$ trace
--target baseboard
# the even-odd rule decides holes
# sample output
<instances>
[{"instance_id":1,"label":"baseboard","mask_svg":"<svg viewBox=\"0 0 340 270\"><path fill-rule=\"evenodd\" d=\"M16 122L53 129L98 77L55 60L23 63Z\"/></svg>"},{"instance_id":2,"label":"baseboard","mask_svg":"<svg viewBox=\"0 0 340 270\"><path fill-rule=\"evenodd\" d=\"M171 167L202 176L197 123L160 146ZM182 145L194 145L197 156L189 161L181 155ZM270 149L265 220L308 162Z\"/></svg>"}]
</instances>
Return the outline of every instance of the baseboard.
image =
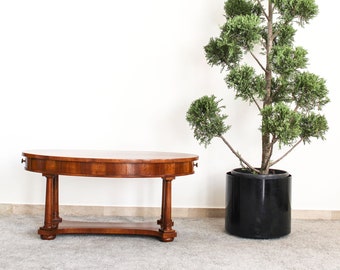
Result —
<instances>
[{"instance_id":1,"label":"baseboard","mask_svg":"<svg viewBox=\"0 0 340 270\"><path fill-rule=\"evenodd\" d=\"M84 206L62 205L60 207L60 212L62 216L83 216L87 215L96 216L134 216L157 217L160 215L160 207L123 207L101 206ZM182 218L222 218L225 216L225 212L224 208L172 208L172 216ZM0 215L44 215L44 205L11 204L0 204ZM340 211L336 210L292 210L292 219L311 219L334 220L340 220Z\"/></svg>"},{"instance_id":2,"label":"baseboard","mask_svg":"<svg viewBox=\"0 0 340 270\"><path fill-rule=\"evenodd\" d=\"M292 219L312 219L331 220L340 220L340 211L338 210L293 210L292 213Z\"/></svg>"},{"instance_id":3,"label":"baseboard","mask_svg":"<svg viewBox=\"0 0 340 270\"><path fill-rule=\"evenodd\" d=\"M96 216L137 216L156 217L160 216L160 207L124 207L102 206L83 206L65 205L61 205L59 210L61 215L72 216L83 216L87 215ZM224 209L212 208L172 208L172 216L175 217L201 218L208 217L224 217ZM44 215L44 205L11 204L0 204L0 214L7 215L13 214L22 215L28 214L31 215Z\"/></svg>"}]
</instances>

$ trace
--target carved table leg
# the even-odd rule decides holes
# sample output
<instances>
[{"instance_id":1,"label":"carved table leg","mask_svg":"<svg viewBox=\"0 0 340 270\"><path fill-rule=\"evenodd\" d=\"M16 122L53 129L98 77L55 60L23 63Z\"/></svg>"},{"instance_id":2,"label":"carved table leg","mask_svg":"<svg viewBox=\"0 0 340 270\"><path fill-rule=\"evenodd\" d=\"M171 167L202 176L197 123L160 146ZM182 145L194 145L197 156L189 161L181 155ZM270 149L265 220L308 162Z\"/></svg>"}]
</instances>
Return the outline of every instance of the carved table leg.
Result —
<instances>
[{"instance_id":1,"label":"carved table leg","mask_svg":"<svg viewBox=\"0 0 340 270\"><path fill-rule=\"evenodd\" d=\"M171 187L172 181L175 177L164 177L163 180L162 200L161 219L156 222L161 226L159 230L161 234L161 241L166 242L170 242L174 240L174 239L177 235L176 231L171 228L174 224L174 223L171 218L172 205L171 196L171 191L172 193Z\"/></svg>"},{"instance_id":2,"label":"carved table leg","mask_svg":"<svg viewBox=\"0 0 340 270\"><path fill-rule=\"evenodd\" d=\"M46 186L45 211L44 226L39 228L38 232L43 240L53 240L56 236L56 231L58 227L58 223L62 220L59 217L58 191L58 175L44 175L46 178Z\"/></svg>"},{"instance_id":3,"label":"carved table leg","mask_svg":"<svg viewBox=\"0 0 340 270\"><path fill-rule=\"evenodd\" d=\"M165 210L164 211L165 203L165 196L166 192L165 188L166 189L165 181L163 178L162 189L162 198L161 213L161 217L158 221L157 219L157 224L161 225L163 222L163 214Z\"/></svg>"},{"instance_id":4,"label":"carved table leg","mask_svg":"<svg viewBox=\"0 0 340 270\"><path fill-rule=\"evenodd\" d=\"M61 222L62 220L62 219L59 215L59 180L58 175L54 175L53 184L53 223L55 223L57 224Z\"/></svg>"}]
</instances>

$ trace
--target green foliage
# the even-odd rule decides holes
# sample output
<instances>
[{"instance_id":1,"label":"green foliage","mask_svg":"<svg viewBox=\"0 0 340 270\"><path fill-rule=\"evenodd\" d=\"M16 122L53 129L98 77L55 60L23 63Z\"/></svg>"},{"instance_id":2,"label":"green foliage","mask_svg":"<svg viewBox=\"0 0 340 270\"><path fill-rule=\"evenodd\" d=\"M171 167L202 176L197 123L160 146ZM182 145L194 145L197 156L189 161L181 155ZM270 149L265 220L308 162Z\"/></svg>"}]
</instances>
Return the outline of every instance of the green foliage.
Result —
<instances>
[{"instance_id":1,"label":"green foliage","mask_svg":"<svg viewBox=\"0 0 340 270\"><path fill-rule=\"evenodd\" d=\"M253 97L263 98L265 94L265 79L263 75L257 75L254 68L247 65L236 67L230 70L230 71L226 78L226 82L229 87L235 89L237 98L240 98L246 101L253 102Z\"/></svg>"},{"instance_id":2,"label":"green foliage","mask_svg":"<svg viewBox=\"0 0 340 270\"><path fill-rule=\"evenodd\" d=\"M234 40L237 45L238 46L246 50L249 50L253 48L255 44L259 42L261 38L261 31L262 29L260 25L261 21L258 16L251 14L253 15L236 16L228 20L226 24L222 28L221 37L227 40Z\"/></svg>"},{"instance_id":3,"label":"green foliage","mask_svg":"<svg viewBox=\"0 0 340 270\"><path fill-rule=\"evenodd\" d=\"M212 95L213 96L204 96L198 99L191 104L190 108L187 113L186 118L190 125L194 131L194 137L198 140L200 144L207 146L211 141L215 137L220 136L226 132L230 128L224 124L224 120L228 117L221 113L221 109L225 107L219 105L221 100L216 100L216 97Z\"/></svg>"},{"instance_id":4,"label":"green foliage","mask_svg":"<svg viewBox=\"0 0 340 270\"><path fill-rule=\"evenodd\" d=\"M287 24L277 23L277 24L273 26L275 35L276 35L274 39L274 44L277 46L283 46L281 47L288 46L292 46L294 40L294 36L296 32L292 25Z\"/></svg>"},{"instance_id":5,"label":"green foliage","mask_svg":"<svg viewBox=\"0 0 340 270\"><path fill-rule=\"evenodd\" d=\"M281 75L289 75L296 71L297 69L301 69L306 67L308 61L306 57L307 51L300 47L295 48L295 49L287 45L277 46L273 47L271 54L271 60L273 71Z\"/></svg>"},{"instance_id":6,"label":"green foliage","mask_svg":"<svg viewBox=\"0 0 340 270\"><path fill-rule=\"evenodd\" d=\"M220 36L211 39L204 48L209 65L222 67L226 74L225 81L228 87L235 90L235 97L256 105L262 118L260 128L262 135L261 173L269 173L269 167L287 155L290 151L275 161L271 161L275 143L292 146L292 150L301 141L310 143L311 138L324 138L328 125L325 117L317 113L329 102L328 93L325 80L314 74L306 71L308 63L307 51L300 46L294 46L294 38L297 26L303 26L318 14L318 8L314 0L226 0L224 7L226 22L220 29ZM221 135L230 128L222 122L228 117L221 112L224 106L219 106L220 101L213 96L209 97L205 96L192 103L187 114L187 119L194 131L195 138L207 147L213 137L221 137L233 153L237 153ZM257 64L257 69L242 62L247 59L246 55L253 58ZM242 155L236 154L237 158L254 171L254 167L244 160L240 160Z\"/></svg>"},{"instance_id":7,"label":"green foliage","mask_svg":"<svg viewBox=\"0 0 340 270\"><path fill-rule=\"evenodd\" d=\"M262 133L267 134L271 134L275 140L279 141L280 145L290 145L300 136L301 132L300 122L301 118L300 114L290 109L286 104L282 103L278 103L271 106L267 106L263 108L261 112L262 116L262 125L261 129Z\"/></svg>"},{"instance_id":8,"label":"green foliage","mask_svg":"<svg viewBox=\"0 0 340 270\"><path fill-rule=\"evenodd\" d=\"M302 138L304 142L306 142L311 143L310 138L314 137L317 138L325 139L324 135L327 130L328 130L328 126L326 118L322 115L319 115L312 112L312 113L304 115L302 118L300 123L301 131L300 137Z\"/></svg>"},{"instance_id":9,"label":"green foliage","mask_svg":"<svg viewBox=\"0 0 340 270\"><path fill-rule=\"evenodd\" d=\"M299 108L301 108L307 112L314 109L321 110L323 106L329 102L329 98L327 97L328 93L325 80L314 74L307 72L300 73L296 73L293 83L292 94L294 100Z\"/></svg>"},{"instance_id":10,"label":"green foliage","mask_svg":"<svg viewBox=\"0 0 340 270\"><path fill-rule=\"evenodd\" d=\"M235 15L242 13L242 8L229 13L232 13L231 17L223 27L222 25L220 37L216 38L211 38L209 44L205 47L206 57L209 64L214 65L219 65L223 67L231 68L238 64L243 55L242 51L252 49L260 40L262 31L260 18L253 14L249 14L249 8L253 8L253 6L249 7L245 5L246 12L243 10L244 15ZM235 1L238 2L246 3L250 1Z\"/></svg>"},{"instance_id":11,"label":"green foliage","mask_svg":"<svg viewBox=\"0 0 340 270\"><path fill-rule=\"evenodd\" d=\"M315 0L272 0L271 2L273 3L281 16L282 19L286 22L290 22L294 20L296 18L301 25L305 23L307 23L318 14L318 8L316 4L315 5Z\"/></svg>"},{"instance_id":12,"label":"green foliage","mask_svg":"<svg viewBox=\"0 0 340 270\"><path fill-rule=\"evenodd\" d=\"M261 8L257 3L253 3L253 1L239 0L230 0L225 2L224 8L225 12L227 18L232 18L241 15L248 15L255 14L258 16L262 15L261 14Z\"/></svg>"},{"instance_id":13,"label":"green foliage","mask_svg":"<svg viewBox=\"0 0 340 270\"><path fill-rule=\"evenodd\" d=\"M204 48L206 52L206 57L209 64L213 66L213 65L222 66L222 68L229 67L227 68L232 68L235 64L239 62L242 56L242 52L241 48L237 45L235 41L227 39L224 37L221 38L211 39L208 45Z\"/></svg>"}]
</instances>

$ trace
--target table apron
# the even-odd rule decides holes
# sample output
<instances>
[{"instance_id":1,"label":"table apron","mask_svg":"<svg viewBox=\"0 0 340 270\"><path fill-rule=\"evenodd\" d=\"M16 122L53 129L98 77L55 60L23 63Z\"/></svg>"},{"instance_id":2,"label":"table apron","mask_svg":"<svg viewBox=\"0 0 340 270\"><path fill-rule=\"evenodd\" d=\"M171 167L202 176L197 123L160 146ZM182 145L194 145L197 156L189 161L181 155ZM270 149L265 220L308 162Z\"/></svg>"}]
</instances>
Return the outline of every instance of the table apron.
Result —
<instances>
[{"instance_id":1,"label":"table apron","mask_svg":"<svg viewBox=\"0 0 340 270\"><path fill-rule=\"evenodd\" d=\"M91 162L71 161L50 160L31 158L27 158L25 165L25 170L47 174L53 174L73 176L101 177L122 178L160 177L173 176L181 176L195 173L194 172L194 168L193 161L179 162L170 161L172 162L154 163L139 163L131 162L119 163L99 162L89 163Z\"/></svg>"}]
</instances>

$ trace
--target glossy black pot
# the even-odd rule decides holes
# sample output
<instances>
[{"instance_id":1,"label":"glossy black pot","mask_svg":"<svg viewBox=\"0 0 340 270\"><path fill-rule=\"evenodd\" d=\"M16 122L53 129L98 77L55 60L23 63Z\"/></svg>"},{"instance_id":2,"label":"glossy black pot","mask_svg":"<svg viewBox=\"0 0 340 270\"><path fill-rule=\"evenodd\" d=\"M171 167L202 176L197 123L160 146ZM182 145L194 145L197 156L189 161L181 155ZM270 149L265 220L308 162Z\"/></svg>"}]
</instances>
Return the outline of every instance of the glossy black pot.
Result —
<instances>
[{"instance_id":1,"label":"glossy black pot","mask_svg":"<svg viewBox=\"0 0 340 270\"><path fill-rule=\"evenodd\" d=\"M227 173L226 196L226 209L225 228L228 233L241 237L262 239L277 238L289 234L291 230L291 175L285 171L277 170L272 170L273 174L265 175L260 175L252 174L241 169L236 169Z\"/></svg>"}]
</instances>

